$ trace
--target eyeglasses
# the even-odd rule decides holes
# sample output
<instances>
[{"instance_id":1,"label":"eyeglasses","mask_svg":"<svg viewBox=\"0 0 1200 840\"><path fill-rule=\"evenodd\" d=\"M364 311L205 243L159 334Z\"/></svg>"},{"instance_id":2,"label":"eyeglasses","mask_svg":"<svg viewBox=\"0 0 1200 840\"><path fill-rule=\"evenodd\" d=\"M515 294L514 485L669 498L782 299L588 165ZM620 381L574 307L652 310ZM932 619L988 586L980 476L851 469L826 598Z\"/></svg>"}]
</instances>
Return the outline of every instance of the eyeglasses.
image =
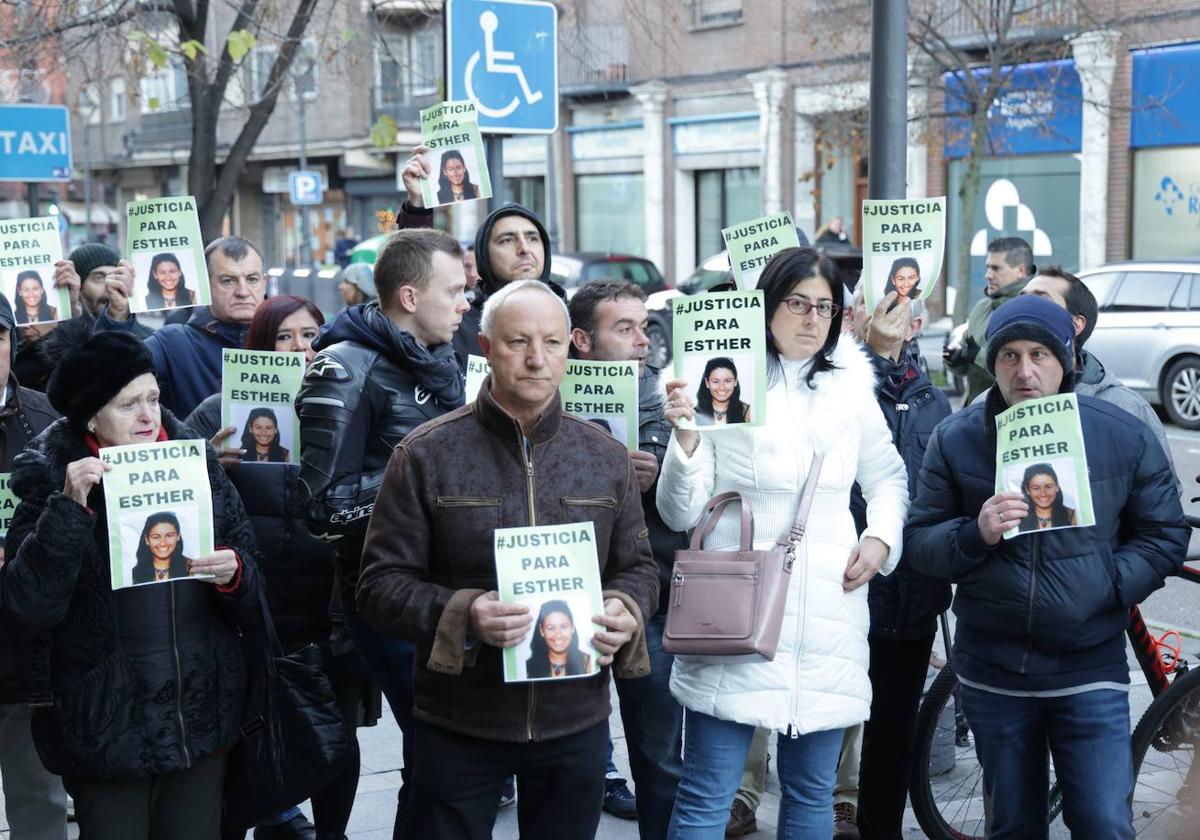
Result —
<instances>
[{"instance_id":1,"label":"eyeglasses","mask_svg":"<svg viewBox=\"0 0 1200 840\"><path fill-rule=\"evenodd\" d=\"M790 313L799 316L804 316L814 309L821 318L832 319L841 309L839 305L827 300L820 301L815 304L805 299L788 297L782 301Z\"/></svg>"}]
</instances>

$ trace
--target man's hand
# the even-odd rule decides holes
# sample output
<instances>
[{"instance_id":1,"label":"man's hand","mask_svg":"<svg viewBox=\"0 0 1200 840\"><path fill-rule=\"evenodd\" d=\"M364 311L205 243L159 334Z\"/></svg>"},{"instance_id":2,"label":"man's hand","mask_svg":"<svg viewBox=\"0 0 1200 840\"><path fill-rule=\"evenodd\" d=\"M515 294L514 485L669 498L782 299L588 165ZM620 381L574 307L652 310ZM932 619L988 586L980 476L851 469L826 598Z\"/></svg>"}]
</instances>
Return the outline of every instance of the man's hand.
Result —
<instances>
[{"instance_id":1,"label":"man's hand","mask_svg":"<svg viewBox=\"0 0 1200 840\"><path fill-rule=\"evenodd\" d=\"M898 360L911 322L910 309L907 301L897 304L898 294L893 290L877 304L872 315L867 332L866 341L871 350L880 356L890 358L894 361Z\"/></svg>"},{"instance_id":2,"label":"man's hand","mask_svg":"<svg viewBox=\"0 0 1200 840\"><path fill-rule=\"evenodd\" d=\"M843 588L844 592L850 592L869 582L879 571L888 556L890 548L878 538L868 536L864 538L851 550L844 575Z\"/></svg>"},{"instance_id":3,"label":"man's hand","mask_svg":"<svg viewBox=\"0 0 1200 840\"><path fill-rule=\"evenodd\" d=\"M990 546L996 545L1001 539L1004 533L1017 525L1029 512L1028 504L1024 501L1022 493L1015 491L1009 491L993 495L982 505L977 521L979 530L984 543Z\"/></svg>"},{"instance_id":4,"label":"man's hand","mask_svg":"<svg viewBox=\"0 0 1200 840\"><path fill-rule=\"evenodd\" d=\"M86 457L68 464L65 474L63 494L74 501L82 507L87 507L87 501L92 488L99 484L104 473L113 468L96 457Z\"/></svg>"},{"instance_id":5,"label":"man's hand","mask_svg":"<svg viewBox=\"0 0 1200 840\"><path fill-rule=\"evenodd\" d=\"M639 488L642 493L646 493L652 486L658 474L659 468L657 459L653 454L639 450L630 452L630 456Z\"/></svg>"},{"instance_id":6,"label":"man's hand","mask_svg":"<svg viewBox=\"0 0 1200 840\"><path fill-rule=\"evenodd\" d=\"M428 148L423 145L418 145L413 148L412 154L401 173L402 179L406 189L408 204L414 208L424 208L421 181L430 177L432 170L427 158Z\"/></svg>"},{"instance_id":7,"label":"man's hand","mask_svg":"<svg viewBox=\"0 0 1200 840\"><path fill-rule=\"evenodd\" d=\"M127 260L121 260L115 270L109 272L105 280L108 300L107 311L108 317L114 321L126 321L130 316L130 299L133 293L133 268Z\"/></svg>"},{"instance_id":8,"label":"man's hand","mask_svg":"<svg viewBox=\"0 0 1200 840\"><path fill-rule=\"evenodd\" d=\"M229 426L221 429L211 438L210 443L218 454L219 463L226 469L241 463L241 457L246 450L234 447L228 448L223 448L224 442L237 431L236 426Z\"/></svg>"},{"instance_id":9,"label":"man's hand","mask_svg":"<svg viewBox=\"0 0 1200 840\"><path fill-rule=\"evenodd\" d=\"M609 597L605 602L603 615L593 616L593 622L607 628L605 632L597 633L592 637L592 645L601 655L598 664L603 667L611 664L614 656L621 647L631 640L638 627L637 620L628 610L621 600Z\"/></svg>"},{"instance_id":10,"label":"man's hand","mask_svg":"<svg viewBox=\"0 0 1200 840\"><path fill-rule=\"evenodd\" d=\"M208 581L217 585L226 585L232 580L238 569L238 561L234 551L227 549L223 549L210 554L201 556L190 560L188 566L188 575L207 575L212 577Z\"/></svg>"},{"instance_id":11,"label":"man's hand","mask_svg":"<svg viewBox=\"0 0 1200 840\"><path fill-rule=\"evenodd\" d=\"M500 648L514 647L527 637L535 619L526 605L506 603L499 601L498 592L493 590L477 597L472 603L469 610L469 633L485 643Z\"/></svg>"},{"instance_id":12,"label":"man's hand","mask_svg":"<svg viewBox=\"0 0 1200 840\"><path fill-rule=\"evenodd\" d=\"M81 314L80 296L81 280L72 261L63 259L55 263L54 268L53 285L57 288L68 287L72 318Z\"/></svg>"}]
</instances>

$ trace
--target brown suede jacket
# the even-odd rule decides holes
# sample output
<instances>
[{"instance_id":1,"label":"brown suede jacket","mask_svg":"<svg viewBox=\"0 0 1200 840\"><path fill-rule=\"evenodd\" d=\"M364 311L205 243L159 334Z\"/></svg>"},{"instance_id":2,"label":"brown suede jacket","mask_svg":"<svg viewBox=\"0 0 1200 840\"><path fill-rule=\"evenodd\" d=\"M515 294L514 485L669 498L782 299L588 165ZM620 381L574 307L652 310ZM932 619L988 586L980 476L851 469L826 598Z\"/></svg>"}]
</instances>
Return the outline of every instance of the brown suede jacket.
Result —
<instances>
[{"instance_id":1,"label":"brown suede jacket","mask_svg":"<svg viewBox=\"0 0 1200 840\"><path fill-rule=\"evenodd\" d=\"M638 632L617 654L613 668L620 678L649 674L642 617L654 615L660 586L632 466L626 449L602 429L562 411L557 400L546 410L526 442L519 424L490 397L490 378L474 402L419 427L404 439L391 456L367 531L356 598L361 612L374 629L413 641L418 646L414 680L414 716L421 721L475 737L508 742L542 741L576 733L604 721L610 713L608 668L595 677L536 683L504 683L500 649L469 638L469 607L478 595L497 588L492 539L495 528L593 521L604 596L619 598L638 620Z\"/></svg>"}]
</instances>

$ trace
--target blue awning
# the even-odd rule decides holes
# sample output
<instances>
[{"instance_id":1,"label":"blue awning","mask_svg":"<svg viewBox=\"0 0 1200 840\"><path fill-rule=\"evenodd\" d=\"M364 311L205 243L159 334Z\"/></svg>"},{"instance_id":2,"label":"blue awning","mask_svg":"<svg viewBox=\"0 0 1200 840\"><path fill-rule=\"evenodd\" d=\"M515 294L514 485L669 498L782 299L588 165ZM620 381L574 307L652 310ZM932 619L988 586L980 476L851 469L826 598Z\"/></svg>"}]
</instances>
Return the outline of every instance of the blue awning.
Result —
<instances>
[{"instance_id":1,"label":"blue awning","mask_svg":"<svg viewBox=\"0 0 1200 840\"><path fill-rule=\"evenodd\" d=\"M1079 152L1081 146L1082 124L1081 114L1082 92L1080 80L1072 58L1000 68L1006 83L989 107L987 152L990 156L1001 157L1035 154ZM962 75L948 72L944 77L946 112L945 158L952 159L965 157L969 153L971 104ZM971 71L981 85L986 83L989 72L987 67Z\"/></svg>"},{"instance_id":2,"label":"blue awning","mask_svg":"<svg viewBox=\"0 0 1200 840\"><path fill-rule=\"evenodd\" d=\"M1133 50L1131 139L1130 144L1134 148L1177 145L1200 144L1200 42L1165 47Z\"/></svg>"}]
</instances>

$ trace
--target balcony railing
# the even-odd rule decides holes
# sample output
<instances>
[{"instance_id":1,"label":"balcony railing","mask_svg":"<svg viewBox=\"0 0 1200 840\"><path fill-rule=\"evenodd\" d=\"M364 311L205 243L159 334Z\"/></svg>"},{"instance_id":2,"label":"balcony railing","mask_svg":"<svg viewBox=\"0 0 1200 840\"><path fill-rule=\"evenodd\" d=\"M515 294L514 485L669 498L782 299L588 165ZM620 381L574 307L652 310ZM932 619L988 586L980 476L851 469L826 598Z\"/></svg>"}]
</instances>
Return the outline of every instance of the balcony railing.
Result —
<instances>
[{"instance_id":1,"label":"balcony railing","mask_svg":"<svg viewBox=\"0 0 1200 840\"><path fill-rule=\"evenodd\" d=\"M994 39L998 31L1003 28L1005 40L1016 41L1051 39L1073 30L1078 26L1078 0L918 0L912 7L912 17L930 20L932 29L956 47L982 44ZM1005 15L1009 20L1005 27Z\"/></svg>"},{"instance_id":2,"label":"balcony railing","mask_svg":"<svg viewBox=\"0 0 1200 840\"><path fill-rule=\"evenodd\" d=\"M692 0L692 8L691 23L694 28L708 28L740 24L743 19L743 0Z\"/></svg>"},{"instance_id":3,"label":"balcony railing","mask_svg":"<svg viewBox=\"0 0 1200 840\"><path fill-rule=\"evenodd\" d=\"M565 92L621 88L629 86L629 29L622 23L587 24L577 28L559 28L559 87Z\"/></svg>"},{"instance_id":4,"label":"balcony railing","mask_svg":"<svg viewBox=\"0 0 1200 840\"><path fill-rule=\"evenodd\" d=\"M419 125L419 113L421 109L429 107L438 101L437 94L405 96L405 91L374 86L372 90L372 122L385 114L391 116L400 127Z\"/></svg>"}]
</instances>

